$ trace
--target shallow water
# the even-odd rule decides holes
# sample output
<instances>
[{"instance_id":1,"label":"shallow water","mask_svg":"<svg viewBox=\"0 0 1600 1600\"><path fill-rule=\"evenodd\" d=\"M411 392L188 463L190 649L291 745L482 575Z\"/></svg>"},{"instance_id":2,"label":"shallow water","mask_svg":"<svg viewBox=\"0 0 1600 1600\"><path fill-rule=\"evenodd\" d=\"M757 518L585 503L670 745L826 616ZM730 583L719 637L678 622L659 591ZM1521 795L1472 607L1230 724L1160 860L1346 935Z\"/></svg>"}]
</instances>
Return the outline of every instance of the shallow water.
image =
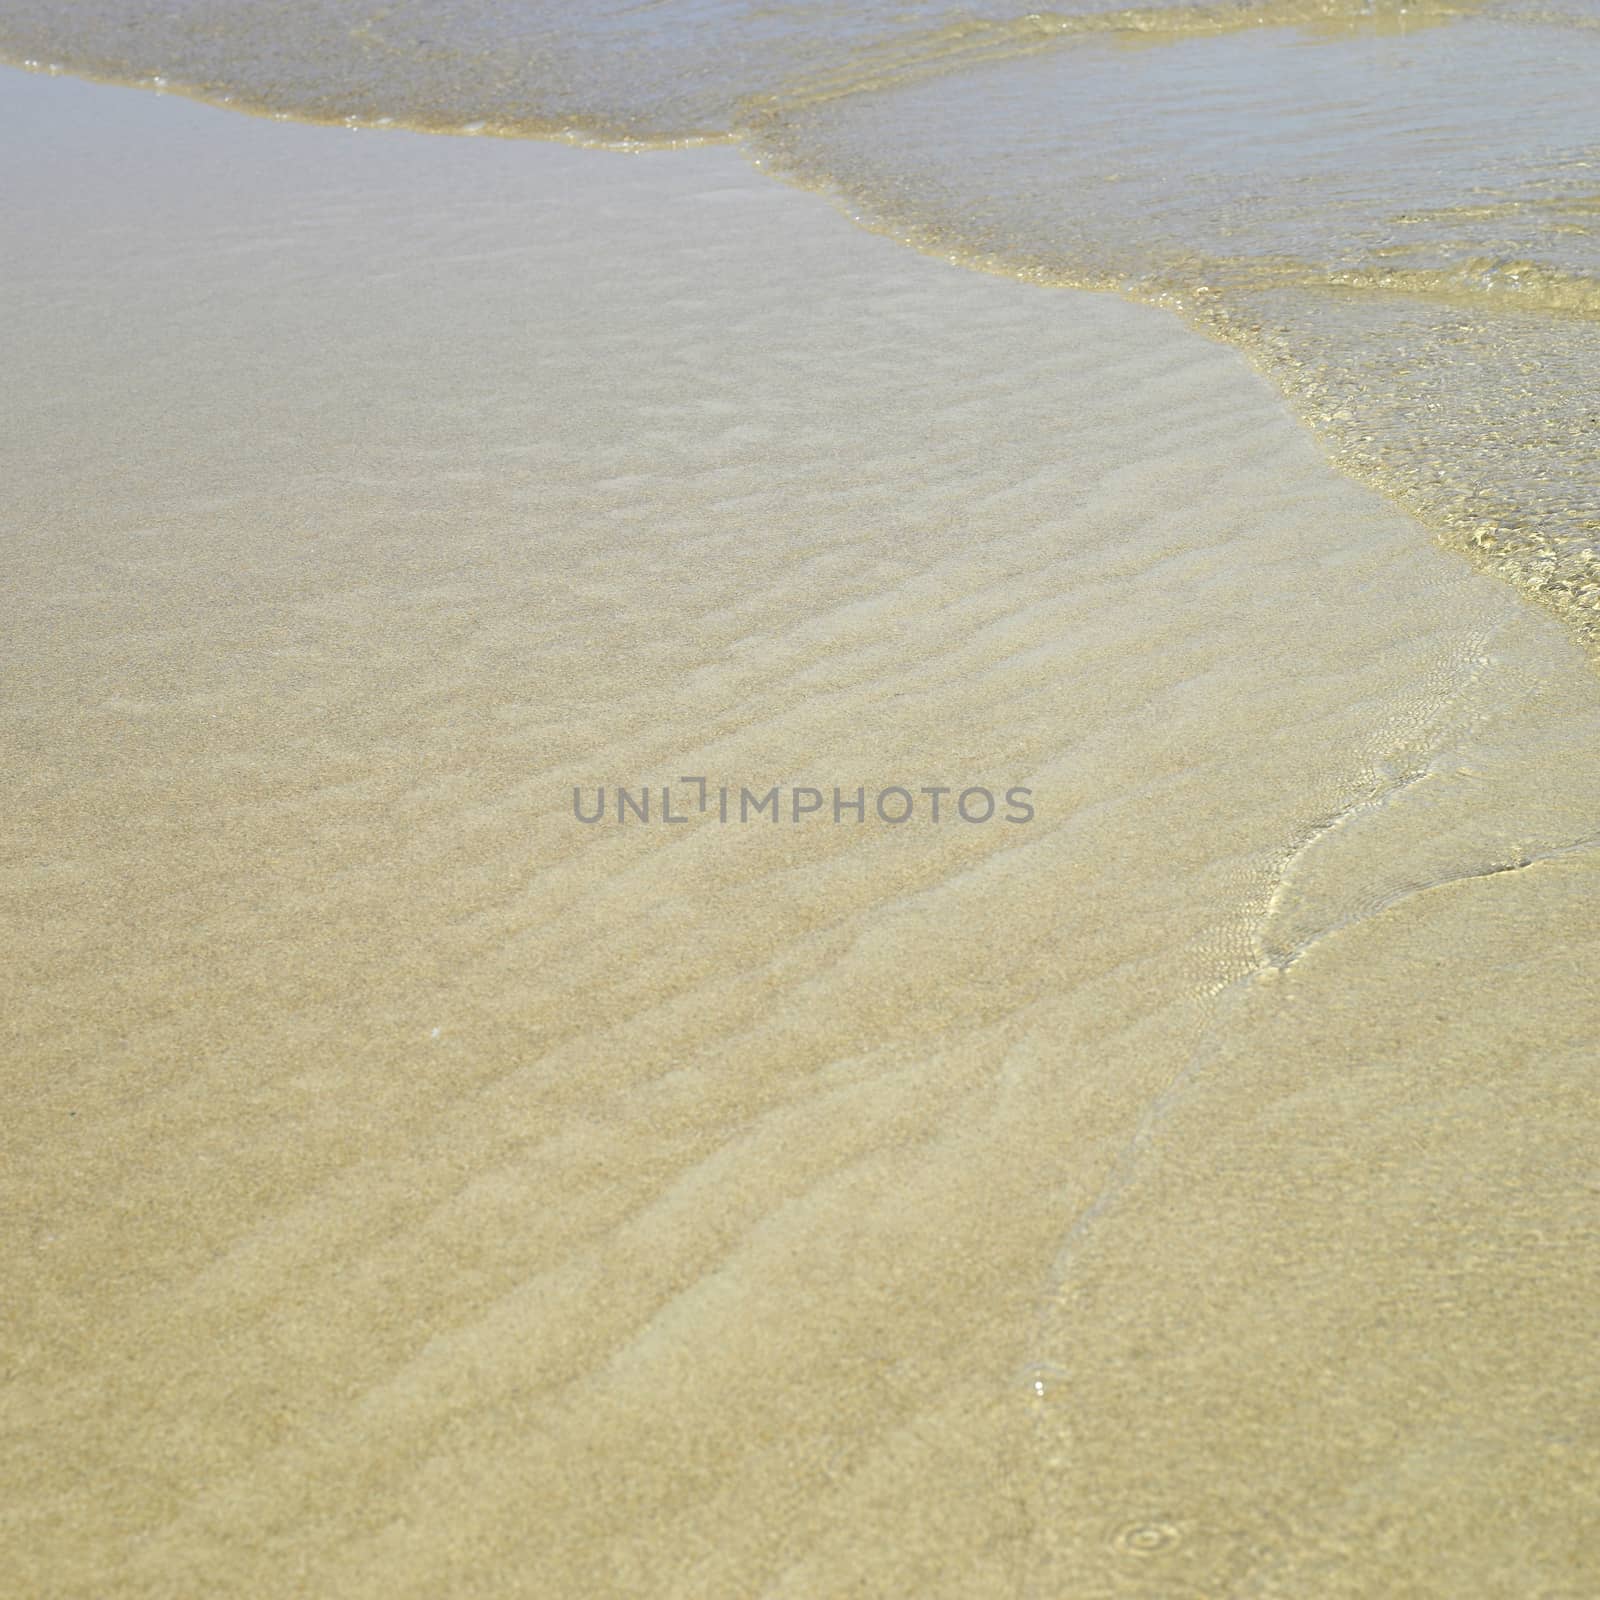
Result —
<instances>
[{"instance_id":1,"label":"shallow water","mask_svg":"<svg viewBox=\"0 0 1600 1600\"><path fill-rule=\"evenodd\" d=\"M22 1594L794 1594L1501 1597L1588 1595L1596 1579L1594 1050L1600 687L1573 640L1327 466L1238 357L1143 307L1006 280L1124 284L1238 341L1310 407L1351 462L1449 522L1465 465L1518 581L1584 516L1575 439L1538 406L1582 408L1588 199L1573 150L1587 34L1466 14L1092 17L644 7L576 25L556 15L186 9L69 24L0 2L17 52L265 107L620 140L729 137L888 232L1003 276L961 274L891 246L721 149L630 162L529 145L353 135L8 73L5 193L35 225L0 232L7 363L0 502L15 585L0 683L16 788L1 824L10 1106L0 1267L26 1289L7 1328L4 1584ZM569 788L702 771L762 782L1030 781L1036 830L583 828ZM1448 61L1474 63L1477 124L1425 98ZM1486 239L1520 260L1553 242L1560 270L1472 266ZM1489 38L1528 105L1495 114Z\"/></svg>"},{"instance_id":2,"label":"shallow water","mask_svg":"<svg viewBox=\"0 0 1600 1600\"><path fill-rule=\"evenodd\" d=\"M837 194L859 219L939 255L1039 282L1116 287L1169 306L1248 351L1287 393L1343 466L1394 495L1448 540L1551 606L1593 644L1600 640L1600 477L1594 396L1600 393L1600 95L1600 12L1594 5L1346 4L1087 6L1023 15L1001 6L712 4L295 6L103 4L71 10L0 0L0 47L11 60L169 86L243 107L295 115L638 145L739 138L765 167Z\"/></svg>"}]
</instances>

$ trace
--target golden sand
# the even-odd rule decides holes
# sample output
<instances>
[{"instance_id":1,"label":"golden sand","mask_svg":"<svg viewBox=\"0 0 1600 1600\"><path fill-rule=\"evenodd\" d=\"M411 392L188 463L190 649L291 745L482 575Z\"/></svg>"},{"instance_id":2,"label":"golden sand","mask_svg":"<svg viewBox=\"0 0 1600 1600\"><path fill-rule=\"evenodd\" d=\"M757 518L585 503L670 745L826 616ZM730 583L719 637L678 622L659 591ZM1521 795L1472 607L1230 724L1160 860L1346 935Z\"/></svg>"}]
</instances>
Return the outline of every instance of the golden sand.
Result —
<instances>
[{"instance_id":1,"label":"golden sand","mask_svg":"<svg viewBox=\"0 0 1600 1600\"><path fill-rule=\"evenodd\" d=\"M7 358L0 511L13 585L3 646L5 1118L3 1591L21 1595L1416 1596L1585 1595L1599 1584L1594 1400L1596 919L1600 684L1567 634L1331 469L1243 362L1150 309L966 274L901 250L718 150L651 158L277 126L148 96L14 75L0 104L8 182L32 225L0 236ZM583 825L573 787L674 784L686 773L747 786L1027 785L1033 823Z\"/></svg>"}]
</instances>

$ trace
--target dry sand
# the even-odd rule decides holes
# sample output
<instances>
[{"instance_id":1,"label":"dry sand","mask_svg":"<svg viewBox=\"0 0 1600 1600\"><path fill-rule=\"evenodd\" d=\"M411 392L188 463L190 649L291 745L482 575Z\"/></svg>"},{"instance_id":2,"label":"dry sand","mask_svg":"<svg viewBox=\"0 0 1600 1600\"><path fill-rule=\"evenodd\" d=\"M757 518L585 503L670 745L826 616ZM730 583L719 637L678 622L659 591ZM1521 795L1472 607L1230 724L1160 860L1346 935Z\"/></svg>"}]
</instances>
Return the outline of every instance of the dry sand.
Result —
<instances>
[{"instance_id":1,"label":"dry sand","mask_svg":"<svg viewBox=\"0 0 1600 1600\"><path fill-rule=\"evenodd\" d=\"M1243 362L1145 307L970 275L902 250L718 149L647 157L272 124L129 91L8 74L0 114L12 226L0 233L0 522L10 583L3 651L4 1393L0 1591L25 1596L1482 1596L1591 1596L1600 1586L1596 1092L1600 680L1560 628L1334 472ZM1028 785L1032 823L581 825L572 786L669 784L685 773L739 785Z\"/></svg>"}]
</instances>

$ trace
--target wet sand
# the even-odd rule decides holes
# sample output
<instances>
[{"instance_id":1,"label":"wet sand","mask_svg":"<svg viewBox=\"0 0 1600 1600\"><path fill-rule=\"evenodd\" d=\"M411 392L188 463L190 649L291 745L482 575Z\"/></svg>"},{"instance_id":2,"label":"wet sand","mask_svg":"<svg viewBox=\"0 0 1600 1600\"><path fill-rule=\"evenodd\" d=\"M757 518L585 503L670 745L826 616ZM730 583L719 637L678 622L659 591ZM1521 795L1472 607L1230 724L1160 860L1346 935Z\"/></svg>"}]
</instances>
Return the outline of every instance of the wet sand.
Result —
<instances>
[{"instance_id":1,"label":"wet sand","mask_svg":"<svg viewBox=\"0 0 1600 1600\"><path fill-rule=\"evenodd\" d=\"M1581 1596L1597 1584L1595 965L1600 679L1559 626L1333 470L1244 362L1149 307L963 273L855 229L822 199L776 186L726 149L642 156L279 125L134 92L8 73L0 106L7 189L32 224L0 237L6 356L0 514L13 581L0 680L10 802L0 818L7 1077L2 1588L28 1594ZM573 787L675 785L686 773L747 787L1027 786L1032 822L579 823Z\"/></svg>"}]
</instances>

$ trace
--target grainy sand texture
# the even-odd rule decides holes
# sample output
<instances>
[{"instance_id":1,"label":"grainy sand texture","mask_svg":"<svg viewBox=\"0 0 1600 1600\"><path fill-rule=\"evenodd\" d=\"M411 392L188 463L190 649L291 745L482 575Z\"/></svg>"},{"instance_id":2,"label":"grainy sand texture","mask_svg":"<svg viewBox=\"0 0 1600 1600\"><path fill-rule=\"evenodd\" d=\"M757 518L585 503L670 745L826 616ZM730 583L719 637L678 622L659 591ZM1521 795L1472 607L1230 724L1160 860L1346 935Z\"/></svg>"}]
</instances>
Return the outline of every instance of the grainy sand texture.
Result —
<instances>
[{"instance_id":1,"label":"grainy sand texture","mask_svg":"<svg viewBox=\"0 0 1600 1600\"><path fill-rule=\"evenodd\" d=\"M636 155L273 123L134 91L8 71L0 85L0 538L8 580L0 658L0 1035L4 1056L0 1593L28 1597L593 1596L1578 1600L1600 1594L1600 1090L1600 681L1575 635L1343 476L1243 359L1148 306L962 271L876 236L725 148ZM683 779L752 789L1027 788L1033 819L719 819ZM653 790L652 821L616 820L615 786Z\"/></svg>"}]
</instances>

